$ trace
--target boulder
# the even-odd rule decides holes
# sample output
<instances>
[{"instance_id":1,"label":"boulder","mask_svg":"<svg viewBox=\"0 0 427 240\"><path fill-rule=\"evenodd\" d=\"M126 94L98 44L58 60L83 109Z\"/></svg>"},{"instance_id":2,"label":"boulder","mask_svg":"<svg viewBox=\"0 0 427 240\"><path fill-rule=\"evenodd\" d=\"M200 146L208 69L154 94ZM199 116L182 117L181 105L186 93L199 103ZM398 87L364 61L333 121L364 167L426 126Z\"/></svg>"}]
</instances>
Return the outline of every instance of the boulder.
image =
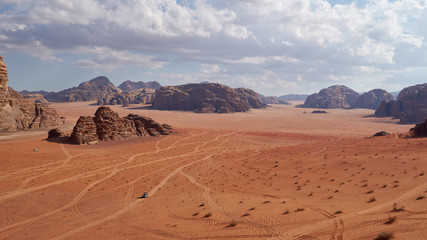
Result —
<instances>
[{"instance_id":1,"label":"boulder","mask_svg":"<svg viewBox=\"0 0 427 240\"><path fill-rule=\"evenodd\" d=\"M427 137L427 119L425 119L425 121L421 123L415 125L415 127L410 130L412 137Z\"/></svg>"},{"instance_id":2,"label":"boulder","mask_svg":"<svg viewBox=\"0 0 427 240\"><path fill-rule=\"evenodd\" d=\"M6 67L1 56L0 59L0 131L6 131L8 132L49 127L57 125L59 121L59 117L56 112L56 110L40 103L34 103L33 101L23 97L17 92L8 86L8 77Z\"/></svg>"},{"instance_id":3,"label":"boulder","mask_svg":"<svg viewBox=\"0 0 427 240\"><path fill-rule=\"evenodd\" d=\"M81 116L78 120L74 128L70 138L70 141L75 144L86 144L95 143L99 141L112 141L138 137L139 136L147 136L168 135L171 131L171 127L168 125L162 125L149 118L130 114L122 119L119 115L107 107L99 107L96 112L94 117L85 116Z\"/></svg>"},{"instance_id":4,"label":"boulder","mask_svg":"<svg viewBox=\"0 0 427 240\"><path fill-rule=\"evenodd\" d=\"M65 137L65 133L59 129L57 128L53 129L51 129L48 133L48 139L58 138Z\"/></svg>"},{"instance_id":5,"label":"boulder","mask_svg":"<svg viewBox=\"0 0 427 240\"><path fill-rule=\"evenodd\" d=\"M154 98L152 106L154 109L165 110L173 110L192 111L200 113L222 113L245 112L252 108L259 108L264 107L258 98L256 93L249 89L241 89L235 90L225 85L214 83L203 83L199 84L190 84L175 86L168 86L160 88Z\"/></svg>"},{"instance_id":6,"label":"boulder","mask_svg":"<svg viewBox=\"0 0 427 240\"><path fill-rule=\"evenodd\" d=\"M405 124L406 123L412 123L423 122L427 117L427 83L417 85L408 87L402 90L399 94L396 101L385 102L381 102L380 106L377 109L374 116L379 117L391 117L400 119L399 123Z\"/></svg>"},{"instance_id":7,"label":"boulder","mask_svg":"<svg viewBox=\"0 0 427 240\"><path fill-rule=\"evenodd\" d=\"M315 93L307 97L302 107L309 108L320 108L324 109L343 108L350 108L354 103L359 96L359 94L353 90L345 86L341 85L334 85L327 88L323 89L318 93Z\"/></svg>"},{"instance_id":8,"label":"boulder","mask_svg":"<svg viewBox=\"0 0 427 240\"><path fill-rule=\"evenodd\" d=\"M394 100L394 99L393 95L384 90L380 89L375 89L370 91L359 96L356 100L352 106L352 108L358 108L377 109L380 105L382 101L388 102Z\"/></svg>"},{"instance_id":9,"label":"boulder","mask_svg":"<svg viewBox=\"0 0 427 240\"><path fill-rule=\"evenodd\" d=\"M385 136L390 135L390 134L384 131L381 131L376 133L372 136L374 137Z\"/></svg>"}]
</instances>

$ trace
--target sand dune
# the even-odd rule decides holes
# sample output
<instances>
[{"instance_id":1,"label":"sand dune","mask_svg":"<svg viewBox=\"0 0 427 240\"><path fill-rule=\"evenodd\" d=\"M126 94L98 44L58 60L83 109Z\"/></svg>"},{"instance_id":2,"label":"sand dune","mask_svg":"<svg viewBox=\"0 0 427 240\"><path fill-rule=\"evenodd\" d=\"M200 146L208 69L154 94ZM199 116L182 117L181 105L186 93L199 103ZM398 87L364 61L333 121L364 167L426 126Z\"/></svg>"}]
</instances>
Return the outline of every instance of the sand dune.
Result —
<instances>
[{"instance_id":1,"label":"sand dune","mask_svg":"<svg viewBox=\"0 0 427 240\"><path fill-rule=\"evenodd\" d=\"M0 139L0 206L0 239L373 239L382 232L392 232L397 239L427 239L427 189L427 139L399 139L396 133L386 137L368 138L374 133L383 130L393 133L406 132L412 126L395 124L395 120L364 117L373 113L373 110L329 110L328 114L310 114L311 110L278 105L267 109L233 114L198 114L186 112L148 110L139 106L132 108L112 107L122 115L133 113L149 116L160 122L172 125L178 133L163 137L145 138L83 146L56 143L43 140L47 136L35 133L12 135ZM63 129L69 132L79 115L92 115L98 107L82 103L58 103L53 105L66 120ZM149 198L139 199L144 191L149 192Z\"/></svg>"}]
</instances>

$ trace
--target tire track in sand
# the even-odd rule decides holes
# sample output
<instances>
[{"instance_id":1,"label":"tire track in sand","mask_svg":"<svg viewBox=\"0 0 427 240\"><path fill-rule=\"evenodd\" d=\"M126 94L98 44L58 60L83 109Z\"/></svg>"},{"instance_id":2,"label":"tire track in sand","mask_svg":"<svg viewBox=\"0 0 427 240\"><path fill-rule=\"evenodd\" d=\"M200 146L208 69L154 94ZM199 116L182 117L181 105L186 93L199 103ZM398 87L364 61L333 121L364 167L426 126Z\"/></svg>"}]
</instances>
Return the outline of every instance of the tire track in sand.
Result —
<instances>
[{"instance_id":1,"label":"tire track in sand","mask_svg":"<svg viewBox=\"0 0 427 240\"><path fill-rule=\"evenodd\" d=\"M54 240L62 239L87 229L98 225L115 218L128 211L136 206L144 200L142 199L138 199L133 202L124 208L106 217L90 223L65 233L51 239ZM212 157L218 153L213 153L215 154L210 154L200 159L181 166L177 168L171 173L167 176L155 187L148 192L149 196L154 196L157 192L161 188L168 183L168 181L183 169L196 163L212 158ZM234 132L229 133L218 136L213 140L208 141L201 145L197 147L195 151L199 151L200 147L201 147L212 141L216 141L221 137L227 136L236 133Z\"/></svg>"}]
</instances>

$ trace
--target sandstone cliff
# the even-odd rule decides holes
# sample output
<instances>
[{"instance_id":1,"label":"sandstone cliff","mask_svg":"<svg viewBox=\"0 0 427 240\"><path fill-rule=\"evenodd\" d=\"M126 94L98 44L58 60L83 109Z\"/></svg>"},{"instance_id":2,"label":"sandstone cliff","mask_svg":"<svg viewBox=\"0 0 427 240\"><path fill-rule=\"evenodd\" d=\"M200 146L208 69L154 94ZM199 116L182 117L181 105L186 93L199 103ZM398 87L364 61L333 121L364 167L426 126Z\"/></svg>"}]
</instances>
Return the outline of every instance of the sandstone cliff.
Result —
<instances>
[{"instance_id":1,"label":"sandstone cliff","mask_svg":"<svg viewBox=\"0 0 427 240\"><path fill-rule=\"evenodd\" d=\"M138 81L140 82L135 82L128 80L117 86L123 91L133 91L144 88L149 88L157 90L160 89L161 85L157 82L156 81L146 82Z\"/></svg>"},{"instance_id":2,"label":"sandstone cliff","mask_svg":"<svg viewBox=\"0 0 427 240\"><path fill-rule=\"evenodd\" d=\"M427 137L427 119L425 119L425 121L421 123L415 125L415 127L410 130L412 135L412 137Z\"/></svg>"},{"instance_id":3,"label":"sandstone cliff","mask_svg":"<svg viewBox=\"0 0 427 240\"><path fill-rule=\"evenodd\" d=\"M303 107L310 108L321 108L325 109L342 108L350 108L354 103L359 96L359 94L353 90L345 86L341 85L334 85L327 88L323 89L318 93L313 94L307 97L306 101L303 105Z\"/></svg>"},{"instance_id":4,"label":"sandstone cliff","mask_svg":"<svg viewBox=\"0 0 427 240\"><path fill-rule=\"evenodd\" d=\"M1 56L0 57L0 131L15 131L54 126L58 124L59 117L56 112L56 110L39 103L35 103L29 99L25 98L8 86L8 77L6 67Z\"/></svg>"},{"instance_id":5,"label":"sandstone cliff","mask_svg":"<svg viewBox=\"0 0 427 240\"><path fill-rule=\"evenodd\" d=\"M396 101L385 102L381 102L375 113L375 117L392 117L400 119L399 123L414 123L423 122L427 117L427 83L423 83L425 84L421 84L404 88L399 94Z\"/></svg>"},{"instance_id":6,"label":"sandstone cliff","mask_svg":"<svg viewBox=\"0 0 427 240\"><path fill-rule=\"evenodd\" d=\"M107 77L103 76L100 76L90 80L82 83L77 87L66 89L59 92L30 92L26 91L26 93L39 93L43 94L46 99L50 102L69 102L92 101L96 101L100 98L117 93L123 92L121 90L113 85Z\"/></svg>"},{"instance_id":7,"label":"sandstone cliff","mask_svg":"<svg viewBox=\"0 0 427 240\"><path fill-rule=\"evenodd\" d=\"M290 105L290 103L284 100L277 98L279 97L269 96L264 96L260 94L258 94L259 96L259 98L262 104L266 105L269 104L275 104Z\"/></svg>"},{"instance_id":8,"label":"sandstone cliff","mask_svg":"<svg viewBox=\"0 0 427 240\"><path fill-rule=\"evenodd\" d=\"M204 83L200 84L190 84L175 86L169 86L160 88L153 101L153 108L163 110L175 110L192 111L200 113L222 113L243 112L247 111L251 108L259 108L263 106L256 95L256 93L251 90L244 89L236 90L224 85L215 83Z\"/></svg>"},{"instance_id":9,"label":"sandstone cliff","mask_svg":"<svg viewBox=\"0 0 427 240\"><path fill-rule=\"evenodd\" d=\"M144 88L133 91L125 91L118 93L108 94L102 97L98 98L97 104L100 105L122 105L126 106L130 104L151 104L153 100L156 93L156 90L151 88Z\"/></svg>"},{"instance_id":10,"label":"sandstone cliff","mask_svg":"<svg viewBox=\"0 0 427 240\"><path fill-rule=\"evenodd\" d=\"M119 115L107 107L99 107L95 113L95 117L81 116L78 120L74 128L70 138L70 141L75 144L85 144L94 143L98 141L106 141L119 140L137 137L140 136L145 136L168 135L171 131L171 127L165 124L161 125L150 118L130 114L122 119Z\"/></svg>"},{"instance_id":11,"label":"sandstone cliff","mask_svg":"<svg viewBox=\"0 0 427 240\"><path fill-rule=\"evenodd\" d=\"M359 96L356 100L352 106L352 108L358 108L377 109L382 101L388 102L394 100L393 95L384 90L380 89L375 89L370 91Z\"/></svg>"}]
</instances>

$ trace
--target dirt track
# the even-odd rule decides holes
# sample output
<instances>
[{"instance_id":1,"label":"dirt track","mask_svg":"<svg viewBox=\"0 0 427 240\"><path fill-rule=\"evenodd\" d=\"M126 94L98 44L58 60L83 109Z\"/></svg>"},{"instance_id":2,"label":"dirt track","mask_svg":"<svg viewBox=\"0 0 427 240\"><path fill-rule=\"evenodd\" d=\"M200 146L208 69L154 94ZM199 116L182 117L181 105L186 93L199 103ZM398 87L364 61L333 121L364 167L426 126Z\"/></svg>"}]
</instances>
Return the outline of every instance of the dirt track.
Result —
<instances>
[{"instance_id":1,"label":"dirt track","mask_svg":"<svg viewBox=\"0 0 427 240\"><path fill-rule=\"evenodd\" d=\"M416 199L427 194L427 158L427 139L398 139L395 135L378 138L364 138L360 132L347 139L339 137L338 131L328 135L311 134L309 129L300 133L272 132L269 124L253 130L251 119L241 128L230 129L226 122L231 120L225 115L216 128L196 128L184 125L184 118L177 114L176 125L179 133L164 137L130 140L118 143L103 143L91 146L79 146L47 142L37 135L0 142L1 170L0 178L1 194L0 239L245 239L374 239L380 232L391 231L400 239L427 239L427 218L426 199ZM394 128L390 123L374 123L365 120L368 127L364 135L375 125L381 130L385 127ZM258 122L265 118L265 113L257 119L257 112L249 116ZM389 216L396 216L396 223L384 224ZM395 203L406 211L391 212ZM144 191L149 192L149 199L138 199ZM161 118L163 113L152 112ZM351 127L341 125L338 129ZM235 121L241 121L239 114ZM278 114L272 109L271 115ZM377 200L368 202L373 197Z\"/></svg>"}]
</instances>

